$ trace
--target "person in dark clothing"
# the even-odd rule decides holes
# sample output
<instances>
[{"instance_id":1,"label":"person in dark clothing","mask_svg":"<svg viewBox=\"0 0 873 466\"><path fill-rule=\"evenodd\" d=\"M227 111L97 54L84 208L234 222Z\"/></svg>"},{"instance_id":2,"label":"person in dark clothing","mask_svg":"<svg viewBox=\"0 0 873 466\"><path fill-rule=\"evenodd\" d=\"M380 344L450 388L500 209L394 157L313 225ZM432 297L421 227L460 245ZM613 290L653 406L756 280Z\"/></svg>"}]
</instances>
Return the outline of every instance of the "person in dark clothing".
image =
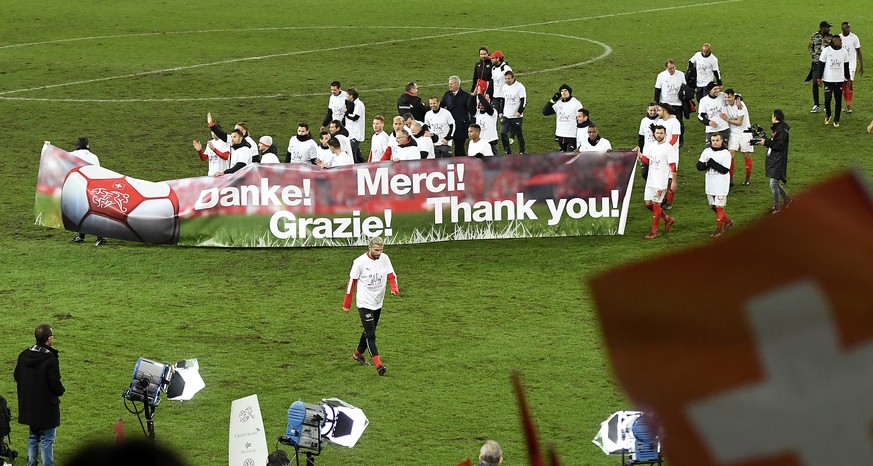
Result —
<instances>
[{"instance_id":1,"label":"person in dark clothing","mask_svg":"<svg viewBox=\"0 0 873 466\"><path fill-rule=\"evenodd\" d=\"M773 197L773 207L770 213L778 213L782 208L786 208L793 202L793 198L787 194L782 185L787 183L787 170L790 126L785 122L785 117L782 109L775 109L772 115L772 127L773 133L771 138L764 138L756 144L768 147L765 164L765 174L770 180L770 186ZM779 202L780 194L783 200L781 208Z\"/></svg>"},{"instance_id":2,"label":"person in dark clothing","mask_svg":"<svg viewBox=\"0 0 873 466\"><path fill-rule=\"evenodd\" d=\"M38 452L41 456L43 466L54 466L53 447L56 430L60 423L59 397L66 392L61 380L58 359L58 351L53 348L54 336L52 327L47 324L42 324L36 327L34 334L36 343L20 353L14 372L14 379L17 385L19 415L18 422L28 426L30 431L28 446L28 466L37 466Z\"/></svg>"},{"instance_id":3,"label":"person in dark clothing","mask_svg":"<svg viewBox=\"0 0 873 466\"><path fill-rule=\"evenodd\" d=\"M418 94L418 85L414 82L409 82L405 87L405 92L397 100L398 115L402 115L406 113L411 113L416 121L424 121L425 115L429 109L422 101Z\"/></svg>"},{"instance_id":4,"label":"person in dark clothing","mask_svg":"<svg viewBox=\"0 0 873 466\"><path fill-rule=\"evenodd\" d=\"M453 138L454 144L454 156L466 156L465 148L471 117L467 104L470 94L460 88L461 82L459 76L451 76L449 79L449 91L445 92L440 103L440 107L446 108L452 115L455 121Z\"/></svg>"},{"instance_id":5,"label":"person in dark clothing","mask_svg":"<svg viewBox=\"0 0 873 466\"><path fill-rule=\"evenodd\" d=\"M474 70L472 84L470 92L473 92L478 85L480 88L480 93L487 95L492 99L494 87L492 79L492 69L493 65L487 47L482 46L479 50L479 60L476 64Z\"/></svg>"}]
</instances>

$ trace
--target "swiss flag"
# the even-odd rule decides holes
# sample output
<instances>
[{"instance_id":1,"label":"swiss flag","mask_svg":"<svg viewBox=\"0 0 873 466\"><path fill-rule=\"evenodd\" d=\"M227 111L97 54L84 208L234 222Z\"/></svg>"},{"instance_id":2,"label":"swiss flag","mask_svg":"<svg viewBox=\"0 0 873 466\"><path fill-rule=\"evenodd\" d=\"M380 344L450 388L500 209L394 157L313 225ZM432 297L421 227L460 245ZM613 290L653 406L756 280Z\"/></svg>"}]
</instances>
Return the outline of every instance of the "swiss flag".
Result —
<instances>
[{"instance_id":1,"label":"swiss flag","mask_svg":"<svg viewBox=\"0 0 873 466\"><path fill-rule=\"evenodd\" d=\"M607 345L618 378L639 409L656 412L664 428L663 451L671 466L704 465L769 466L783 465L826 466L842 464L873 464L873 300L866 294L873 289L873 201L856 175L846 174L812 188L781 213L768 216L756 224L709 242L706 246L627 266L598 276L591 283Z\"/></svg>"}]
</instances>

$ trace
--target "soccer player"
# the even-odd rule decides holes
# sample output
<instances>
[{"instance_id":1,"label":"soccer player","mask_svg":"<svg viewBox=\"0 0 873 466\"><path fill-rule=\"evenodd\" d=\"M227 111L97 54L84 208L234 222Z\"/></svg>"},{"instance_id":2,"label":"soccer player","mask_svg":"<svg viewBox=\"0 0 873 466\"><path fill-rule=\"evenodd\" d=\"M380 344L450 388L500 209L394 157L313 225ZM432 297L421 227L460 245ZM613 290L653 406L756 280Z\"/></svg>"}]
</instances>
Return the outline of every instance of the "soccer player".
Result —
<instances>
[{"instance_id":1,"label":"soccer player","mask_svg":"<svg viewBox=\"0 0 873 466\"><path fill-rule=\"evenodd\" d=\"M385 118L381 115L377 115L374 119L372 123L374 133L371 139L371 144L368 162L378 162L388 160L390 160L390 150L389 152L390 137L384 130Z\"/></svg>"},{"instance_id":2,"label":"soccer player","mask_svg":"<svg viewBox=\"0 0 873 466\"><path fill-rule=\"evenodd\" d=\"M825 102L826 118L824 124L829 125L832 121L834 127L839 127L842 107L842 88L845 82L852 91L853 83L850 76L849 53L842 45L841 35L831 37L831 45L822 50L819 60L819 69L817 82L825 85ZM832 116L831 102L835 97L835 109Z\"/></svg>"},{"instance_id":3,"label":"soccer player","mask_svg":"<svg viewBox=\"0 0 873 466\"><path fill-rule=\"evenodd\" d=\"M517 137L519 146L519 154L523 155L525 152L525 142L523 132L523 116L526 100L526 90L524 85L516 80L513 71L506 71L505 76L504 96L505 100L504 116L500 134L504 149L506 154L512 154L509 139L510 131Z\"/></svg>"},{"instance_id":4,"label":"soccer player","mask_svg":"<svg viewBox=\"0 0 873 466\"><path fill-rule=\"evenodd\" d=\"M346 103L344 114L344 122L349 134L351 153L353 156L355 163L363 163L364 161L360 148L360 143L365 140L365 106L359 97L358 91L354 88L350 88L347 92Z\"/></svg>"},{"instance_id":5,"label":"soccer player","mask_svg":"<svg viewBox=\"0 0 873 466\"><path fill-rule=\"evenodd\" d=\"M725 97L721 90L721 86L715 83L711 83L706 86L707 92L706 96L699 100L698 115L700 122L706 126L705 130L706 138L706 147L709 147L711 136L716 133L720 133L724 141L729 141L730 133L729 124L721 117L725 112Z\"/></svg>"},{"instance_id":6,"label":"soccer player","mask_svg":"<svg viewBox=\"0 0 873 466\"><path fill-rule=\"evenodd\" d=\"M808 44L808 48L812 62L806 81L812 81L812 92L814 103L810 112L815 113L820 110L820 98L819 87L820 83L817 82L816 77L819 65L819 60L822 49L830 44L832 36L830 33L831 24L826 21L820 22L820 28L817 32L813 34Z\"/></svg>"},{"instance_id":7,"label":"soccer player","mask_svg":"<svg viewBox=\"0 0 873 466\"><path fill-rule=\"evenodd\" d=\"M587 138L577 141L576 146L576 152L601 152L603 153L612 151L611 143L606 139L600 136L598 127L593 124L588 126L587 131Z\"/></svg>"},{"instance_id":8,"label":"soccer player","mask_svg":"<svg viewBox=\"0 0 873 466\"><path fill-rule=\"evenodd\" d=\"M392 148L391 157L394 162L417 160L421 160L421 155L417 143L410 135L409 131L405 129L399 129L395 135L397 143L395 147Z\"/></svg>"},{"instance_id":9,"label":"soccer player","mask_svg":"<svg viewBox=\"0 0 873 466\"><path fill-rule=\"evenodd\" d=\"M280 163L277 154L277 147L273 144L273 140L271 136L266 135L259 138L258 146L261 151L261 154L257 163L266 164L276 164Z\"/></svg>"},{"instance_id":10,"label":"soccer player","mask_svg":"<svg viewBox=\"0 0 873 466\"><path fill-rule=\"evenodd\" d=\"M734 157L737 150L741 151L744 157L745 169L745 176L744 185L749 185L751 176L753 163L752 158L753 147L751 143L751 133L744 132L751 127L747 105L742 100L741 96L732 89L725 90L725 103L726 101L725 114L721 116L728 122L731 132L729 143L727 146L731 156L730 171L730 184L732 187L734 180Z\"/></svg>"},{"instance_id":11,"label":"soccer player","mask_svg":"<svg viewBox=\"0 0 873 466\"><path fill-rule=\"evenodd\" d=\"M330 122L328 129L332 137L336 138L340 141L343 151L347 152L352 155L352 147L350 142L349 133L347 129L343 127L342 122L338 120L334 120Z\"/></svg>"},{"instance_id":12,"label":"soccer player","mask_svg":"<svg viewBox=\"0 0 873 466\"><path fill-rule=\"evenodd\" d=\"M331 137L327 142L330 151L333 155L333 159L329 166L326 162L321 168L332 168L349 165L353 165L355 163L353 158L350 153L342 149L340 141L335 137Z\"/></svg>"},{"instance_id":13,"label":"soccer player","mask_svg":"<svg viewBox=\"0 0 873 466\"><path fill-rule=\"evenodd\" d=\"M847 21L842 23L841 28L842 32L841 37L843 47L849 51L850 57L850 79L854 84L856 71L863 76L863 59L860 46L860 41L857 35L851 32L851 26ZM846 105L846 113L852 113L851 104L853 99L854 89L849 89L848 83L844 83L843 88L843 95Z\"/></svg>"},{"instance_id":14,"label":"soccer player","mask_svg":"<svg viewBox=\"0 0 873 466\"><path fill-rule=\"evenodd\" d=\"M477 124L471 124L468 128L468 136L470 141L467 153L468 156L474 156L480 158L487 156L492 156L494 155L491 144L480 137L481 135L481 127Z\"/></svg>"},{"instance_id":15,"label":"soccer player","mask_svg":"<svg viewBox=\"0 0 873 466\"><path fill-rule=\"evenodd\" d=\"M686 84L686 79L684 73L677 72L674 59L668 59L665 63L665 70L659 73L656 79L654 95L654 102L659 103L665 103L670 105L676 110L675 115L679 122L681 130L679 144L684 144L684 138L683 105L679 95L681 87Z\"/></svg>"},{"instance_id":16,"label":"soccer player","mask_svg":"<svg viewBox=\"0 0 873 466\"><path fill-rule=\"evenodd\" d=\"M560 152L571 152L577 149L577 141L578 137L576 123L576 118L578 111L582 109L583 105L579 100L572 96L572 88L566 84L562 84L559 89L555 94L545 105L542 110L543 115L547 116L553 114L556 116L556 122L555 139L558 143Z\"/></svg>"},{"instance_id":17,"label":"soccer player","mask_svg":"<svg viewBox=\"0 0 873 466\"><path fill-rule=\"evenodd\" d=\"M675 173L676 167L668 162L669 153L672 149L666 139L666 128L662 125L656 125L654 129L655 144L648 145L645 154L638 152L640 158L642 162L649 165L649 172L644 191L644 199L647 209L651 210L653 219L651 233L645 236L645 239L652 239L658 236L658 229L661 218L665 219L665 233L669 231L675 222L675 218L668 216L661 208L661 203L664 199L669 181L669 175L671 171Z\"/></svg>"},{"instance_id":18,"label":"soccer player","mask_svg":"<svg viewBox=\"0 0 873 466\"><path fill-rule=\"evenodd\" d=\"M222 171L227 168L227 161L230 154L229 145L219 139L215 134L211 132L211 139L204 148L199 140L193 140L192 145L197 152L201 160L208 161L208 171L207 176L214 176L217 172Z\"/></svg>"},{"instance_id":19,"label":"soccer player","mask_svg":"<svg viewBox=\"0 0 873 466\"><path fill-rule=\"evenodd\" d=\"M318 144L313 138L310 132L309 124L305 122L299 122L297 129L297 134L289 139L289 142L284 163L310 163L317 158L317 152Z\"/></svg>"},{"instance_id":20,"label":"soccer player","mask_svg":"<svg viewBox=\"0 0 873 466\"><path fill-rule=\"evenodd\" d=\"M779 198L782 197L783 204L782 208L786 208L793 202L793 198L789 196L780 183L787 183L787 170L790 128L785 119L784 112L780 109L775 109L772 115L773 133L771 138L762 139L758 144L768 148L765 164L765 172L770 181L770 186L773 196L773 207L770 212L774 214L780 212Z\"/></svg>"},{"instance_id":21,"label":"soccer player","mask_svg":"<svg viewBox=\"0 0 873 466\"><path fill-rule=\"evenodd\" d=\"M662 207L666 210L671 210L673 205L675 194L679 184L676 182L675 173L678 168L679 158L679 142L681 134L681 126L676 117L675 118L676 109L668 104L663 103L659 105L659 111L661 120L660 125L665 128L665 140L669 147L670 151L668 155L668 164L673 168L669 172L668 177L670 181L668 190Z\"/></svg>"},{"instance_id":22,"label":"soccer player","mask_svg":"<svg viewBox=\"0 0 873 466\"><path fill-rule=\"evenodd\" d=\"M513 70L505 60L502 52L498 50L493 53L489 56L492 64L492 73L493 95L491 103L501 118L505 101L503 94L503 87L505 84L505 72ZM472 92L476 91L477 87L475 85Z\"/></svg>"},{"instance_id":23,"label":"soccer player","mask_svg":"<svg viewBox=\"0 0 873 466\"><path fill-rule=\"evenodd\" d=\"M342 90L341 83L338 81L333 81L330 86L330 94L327 111L322 123L321 129L322 131L326 130L330 122L334 120L342 120L345 114L346 106L347 93Z\"/></svg>"},{"instance_id":24,"label":"soccer player","mask_svg":"<svg viewBox=\"0 0 873 466\"><path fill-rule=\"evenodd\" d=\"M704 43L700 51L694 54L689 61L689 67L695 67L697 78L696 96L699 102L708 92L707 85L713 82L720 85L722 81L719 71L718 59L712 53L710 44Z\"/></svg>"},{"instance_id":25,"label":"soccer player","mask_svg":"<svg viewBox=\"0 0 873 466\"><path fill-rule=\"evenodd\" d=\"M497 143L499 136L497 129L498 113L497 109L489 102L487 95L479 94L477 89L473 91L468 101L468 110L475 115L475 122L480 128L480 137L489 143L492 149L492 154L497 154Z\"/></svg>"},{"instance_id":26,"label":"soccer player","mask_svg":"<svg viewBox=\"0 0 873 466\"><path fill-rule=\"evenodd\" d=\"M646 108L646 116L641 119L640 126L638 133L638 144L632 151L639 152L644 151L647 144L655 144L654 134L654 127L662 122L660 115L660 109L656 101L651 101ZM648 166L641 163L641 175L645 180L648 175Z\"/></svg>"},{"instance_id":27,"label":"soccer player","mask_svg":"<svg viewBox=\"0 0 873 466\"><path fill-rule=\"evenodd\" d=\"M234 173L247 165L252 163L254 158L257 153L257 148L250 145L243 133L241 129L234 129L229 136L224 133L218 125L214 125L211 130L222 139L229 139L231 143L230 148L230 153L229 168L223 171L218 172L213 176L218 177L228 174Z\"/></svg>"},{"instance_id":28,"label":"soccer player","mask_svg":"<svg viewBox=\"0 0 873 466\"><path fill-rule=\"evenodd\" d=\"M316 157L313 161L314 164L322 168L327 168L331 167L334 161L334 155L329 146L328 147L328 142L331 138L329 131L321 131L319 137L319 141L316 148Z\"/></svg>"},{"instance_id":29,"label":"soccer player","mask_svg":"<svg viewBox=\"0 0 873 466\"><path fill-rule=\"evenodd\" d=\"M439 99L435 96L429 97L429 105L431 110L426 113L424 119L424 124L428 127L430 132L437 137L435 144L434 151L437 158L451 157L452 150L451 143L454 132L455 120L451 112L445 108L441 108Z\"/></svg>"},{"instance_id":30,"label":"soccer player","mask_svg":"<svg viewBox=\"0 0 873 466\"><path fill-rule=\"evenodd\" d=\"M386 284L390 284L390 293L395 296L399 295L399 287L396 275L388 255L384 253L384 240L377 236L370 240L367 252L354 260L350 273L342 310L348 313L351 307L352 294L357 284L356 303L364 329L357 347L352 356L353 360L363 365L368 364L364 355L365 348L369 350L373 362L379 375L384 375L386 370L381 361L376 344L376 330L381 314L386 288Z\"/></svg>"},{"instance_id":31,"label":"soccer player","mask_svg":"<svg viewBox=\"0 0 873 466\"><path fill-rule=\"evenodd\" d=\"M710 207L716 214L716 231L709 237L716 238L731 228L733 223L725 212L726 200L730 189L729 168L731 157L720 134L714 134L711 145L703 150L696 166L699 171L705 171L705 191Z\"/></svg>"},{"instance_id":32,"label":"soccer player","mask_svg":"<svg viewBox=\"0 0 873 466\"><path fill-rule=\"evenodd\" d=\"M435 135L423 129L423 126L420 122L416 121L412 124L412 128L411 136L415 141L422 159L435 159L434 145Z\"/></svg>"}]
</instances>

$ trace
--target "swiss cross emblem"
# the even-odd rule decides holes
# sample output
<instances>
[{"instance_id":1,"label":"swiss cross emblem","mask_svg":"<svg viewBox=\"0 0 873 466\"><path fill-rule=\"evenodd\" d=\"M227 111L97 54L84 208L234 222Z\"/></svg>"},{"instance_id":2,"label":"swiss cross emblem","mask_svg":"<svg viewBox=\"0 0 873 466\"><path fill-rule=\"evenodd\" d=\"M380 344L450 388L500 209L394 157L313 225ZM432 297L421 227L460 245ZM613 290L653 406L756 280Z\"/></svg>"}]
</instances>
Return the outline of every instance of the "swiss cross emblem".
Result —
<instances>
[{"instance_id":1,"label":"swiss cross emblem","mask_svg":"<svg viewBox=\"0 0 873 466\"><path fill-rule=\"evenodd\" d=\"M781 213L769 216L719 243L607 272L590 282L615 372L638 409L656 413L664 430L663 453L672 466L829 466L841 464L873 464L873 304L867 294L873 287L873 243L868 239L873 231L873 204L863 184L851 173L814 187Z\"/></svg>"},{"instance_id":2,"label":"swiss cross emblem","mask_svg":"<svg viewBox=\"0 0 873 466\"><path fill-rule=\"evenodd\" d=\"M114 188L117 189L123 189L125 185L123 183L119 182L115 182L113 185Z\"/></svg>"}]
</instances>

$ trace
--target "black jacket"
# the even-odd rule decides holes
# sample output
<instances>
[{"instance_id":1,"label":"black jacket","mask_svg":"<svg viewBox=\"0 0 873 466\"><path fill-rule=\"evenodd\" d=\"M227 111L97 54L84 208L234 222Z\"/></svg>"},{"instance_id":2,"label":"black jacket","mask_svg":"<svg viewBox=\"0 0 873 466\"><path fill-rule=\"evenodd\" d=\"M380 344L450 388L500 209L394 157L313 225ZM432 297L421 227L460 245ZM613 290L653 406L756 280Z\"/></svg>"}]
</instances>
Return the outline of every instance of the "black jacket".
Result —
<instances>
[{"instance_id":1,"label":"black jacket","mask_svg":"<svg viewBox=\"0 0 873 466\"><path fill-rule=\"evenodd\" d=\"M454 97L451 91L447 91L442 98L440 103L440 107L446 108L452 115L455 121L453 138L457 140L463 140L467 138L468 127L470 126L471 114L467 105L471 95L460 88Z\"/></svg>"},{"instance_id":2,"label":"black jacket","mask_svg":"<svg viewBox=\"0 0 873 466\"><path fill-rule=\"evenodd\" d=\"M484 80L488 82L488 86L486 94L493 97L493 90L492 71L493 65L490 59L486 58L485 60L479 60L475 65L471 88L470 90L471 94L475 89L478 80Z\"/></svg>"},{"instance_id":3,"label":"black jacket","mask_svg":"<svg viewBox=\"0 0 873 466\"><path fill-rule=\"evenodd\" d=\"M419 96L404 92L398 99L397 103L398 113L401 117L405 113L411 113L416 121L423 121L425 115L430 108L424 104Z\"/></svg>"},{"instance_id":4,"label":"black jacket","mask_svg":"<svg viewBox=\"0 0 873 466\"><path fill-rule=\"evenodd\" d=\"M778 122L772 126L773 131L772 138L768 138L764 140L764 145L769 148L765 162L765 173L768 178L780 180L784 183L787 183L787 171L789 140L789 132L790 128L788 124L784 122Z\"/></svg>"},{"instance_id":5,"label":"black jacket","mask_svg":"<svg viewBox=\"0 0 873 466\"><path fill-rule=\"evenodd\" d=\"M14 370L14 379L17 383L17 388L19 411L18 422L40 430L58 427L60 423L59 397L63 395L65 391L60 375L57 350L45 345L36 344L20 353L17 364Z\"/></svg>"}]
</instances>

